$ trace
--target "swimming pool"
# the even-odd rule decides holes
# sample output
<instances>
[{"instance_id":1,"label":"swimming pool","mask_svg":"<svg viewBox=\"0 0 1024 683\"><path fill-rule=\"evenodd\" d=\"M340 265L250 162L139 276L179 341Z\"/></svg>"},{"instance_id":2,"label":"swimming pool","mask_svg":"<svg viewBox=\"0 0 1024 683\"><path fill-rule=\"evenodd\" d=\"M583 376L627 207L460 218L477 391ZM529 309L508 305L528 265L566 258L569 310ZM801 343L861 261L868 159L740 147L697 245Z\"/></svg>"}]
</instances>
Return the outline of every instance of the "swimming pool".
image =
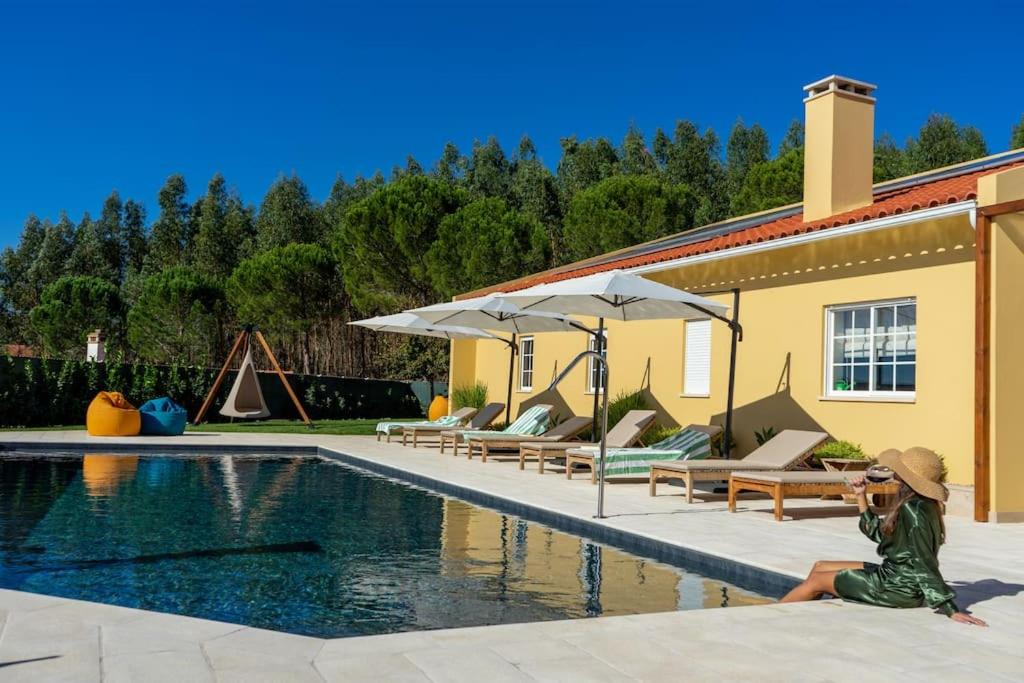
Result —
<instances>
[{"instance_id":1,"label":"swimming pool","mask_svg":"<svg viewBox=\"0 0 1024 683\"><path fill-rule=\"evenodd\" d=\"M769 601L756 593L495 511L367 473L323 457L231 454L148 455L10 452L0 453L0 587L187 615L321 637L335 637L494 624L754 604Z\"/></svg>"}]
</instances>

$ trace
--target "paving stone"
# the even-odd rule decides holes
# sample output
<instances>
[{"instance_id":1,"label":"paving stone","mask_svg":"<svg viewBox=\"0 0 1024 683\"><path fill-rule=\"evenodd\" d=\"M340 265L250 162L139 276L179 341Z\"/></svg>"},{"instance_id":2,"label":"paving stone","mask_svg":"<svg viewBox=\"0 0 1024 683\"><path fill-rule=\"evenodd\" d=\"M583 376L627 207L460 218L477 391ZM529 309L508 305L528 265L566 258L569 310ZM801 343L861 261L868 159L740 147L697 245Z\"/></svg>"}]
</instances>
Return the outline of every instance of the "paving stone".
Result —
<instances>
[{"instance_id":1,"label":"paving stone","mask_svg":"<svg viewBox=\"0 0 1024 683\"><path fill-rule=\"evenodd\" d=\"M429 683L429 679L424 672L403 655L397 654L388 654L369 657L318 658L314 666L327 682L371 681L387 681L391 683Z\"/></svg>"},{"instance_id":2,"label":"paving stone","mask_svg":"<svg viewBox=\"0 0 1024 683\"><path fill-rule=\"evenodd\" d=\"M216 680L200 650L196 648L190 651L171 651L105 656L103 660L103 683L137 683L141 681L148 683L178 683L185 681L192 683L203 683Z\"/></svg>"}]
</instances>

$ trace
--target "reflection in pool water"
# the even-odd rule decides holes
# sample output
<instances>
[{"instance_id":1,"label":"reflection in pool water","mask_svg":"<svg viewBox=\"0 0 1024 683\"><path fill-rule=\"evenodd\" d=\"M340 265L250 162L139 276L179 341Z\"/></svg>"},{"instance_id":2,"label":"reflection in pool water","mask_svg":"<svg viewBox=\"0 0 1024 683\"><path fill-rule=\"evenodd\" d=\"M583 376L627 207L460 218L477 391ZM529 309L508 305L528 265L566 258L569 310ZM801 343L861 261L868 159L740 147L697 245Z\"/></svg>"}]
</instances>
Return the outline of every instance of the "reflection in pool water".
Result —
<instances>
[{"instance_id":1,"label":"reflection in pool water","mask_svg":"<svg viewBox=\"0 0 1024 683\"><path fill-rule=\"evenodd\" d=\"M6 452L0 459L0 586L189 615L319 636L342 636L477 625L752 604L767 600L748 591L503 514L370 475L319 458L252 456L145 456L101 455L42 457Z\"/></svg>"},{"instance_id":2,"label":"reflection in pool water","mask_svg":"<svg viewBox=\"0 0 1024 683\"><path fill-rule=\"evenodd\" d=\"M136 473L139 457L135 456L128 456L112 454L87 454L83 456L82 469L83 481L88 494L94 496L106 496L115 493L118 485L122 481L127 481L132 479Z\"/></svg>"}]
</instances>

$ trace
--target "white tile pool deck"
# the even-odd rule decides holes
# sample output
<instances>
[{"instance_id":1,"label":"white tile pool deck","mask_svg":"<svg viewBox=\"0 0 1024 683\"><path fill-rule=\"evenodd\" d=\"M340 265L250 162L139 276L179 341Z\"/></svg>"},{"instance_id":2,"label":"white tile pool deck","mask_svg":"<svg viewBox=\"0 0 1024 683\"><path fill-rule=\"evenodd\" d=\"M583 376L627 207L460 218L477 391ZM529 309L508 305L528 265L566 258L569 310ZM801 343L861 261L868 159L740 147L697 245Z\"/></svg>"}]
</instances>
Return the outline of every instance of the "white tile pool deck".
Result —
<instances>
[{"instance_id":1,"label":"white tile pool deck","mask_svg":"<svg viewBox=\"0 0 1024 683\"><path fill-rule=\"evenodd\" d=\"M1024 681L1024 525L982 525L958 518L946 518L950 540L941 555L944 576L958 589L961 604L991 623L988 630L960 625L926 610L888 610L830 601L509 625L324 640L164 614L11 591L0 591L0 681L525 681L656 680L858 681L883 675L909 681ZM651 499L644 484L618 484L608 487L604 525L793 576L802 576L815 559L873 559L874 546L858 534L851 511L810 500L787 503L787 521L774 523L767 499L744 498L736 515L728 512L721 496L686 505L675 487L661 486L664 495ZM522 473L513 462L481 462L439 455L434 448L414 449L374 442L373 438L314 435L195 434L173 439L90 439L80 432L0 432L0 443L140 443L181 447L317 445L352 456L587 520L593 515L596 490L585 476L571 482L555 472L539 477L533 463Z\"/></svg>"}]
</instances>

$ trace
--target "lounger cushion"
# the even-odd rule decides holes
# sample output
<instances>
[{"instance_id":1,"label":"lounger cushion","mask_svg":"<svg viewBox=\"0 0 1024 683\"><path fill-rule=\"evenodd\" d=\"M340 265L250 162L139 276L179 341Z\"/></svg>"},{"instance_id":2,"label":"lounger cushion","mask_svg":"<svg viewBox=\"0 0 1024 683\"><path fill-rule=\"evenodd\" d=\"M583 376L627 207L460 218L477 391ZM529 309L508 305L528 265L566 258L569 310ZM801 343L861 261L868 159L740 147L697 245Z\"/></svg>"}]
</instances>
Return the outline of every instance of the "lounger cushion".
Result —
<instances>
[{"instance_id":1,"label":"lounger cushion","mask_svg":"<svg viewBox=\"0 0 1024 683\"><path fill-rule=\"evenodd\" d=\"M435 421L419 421L399 422L387 421L378 423L375 430L377 433L390 434L394 434L400 432L402 428L411 426L424 427L435 426L445 428L457 425L460 421L460 417L453 415L448 416L443 416Z\"/></svg>"},{"instance_id":2,"label":"lounger cushion","mask_svg":"<svg viewBox=\"0 0 1024 683\"><path fill-rule=\"evenodd\" d=\"M632 476L649 473L652 465L668 461L698 460L709 457L711 453L710 437L706 433L694 430L683 430L649 448L617 448L608 450L605 471L605 477L624 476ZM568 451L569 455L586 457L595 463L599 462L599 450L590 448Z\"/></svg>"},{"instance_id":3,"label":"lounger cushion","mask_svg":"<svg viewBox=\"0 0 1024 683\"><path fill-rule=\"evenodd\" d=\"M774 467L753 465L740 460L707 460L692 462L688 461L680 462L658 462L658 469L669 469L684 472L690 471L709 472L751 471L755 470L780 471Z\"/></svg>"},{"instance_id":4,"label":"lounger cushion","mask_svg":"<svg viewBox=\"0 0 1024 683\"><path fill-rule=\"evenodd\" d=\"M858 476L863 476L863 471L793 471L771 472L740 471L730 474L734 478L776 484L827 484L831 483L842 484Z\"/></svg>"},{"instance_id":5,"label":"lounger cushion","mask_svg":"<svg viewBox=\"0 0 1024 683\"><path fill-rule=\"evenodd\" d=\"M746 471L783 471L793 467L805 459L814 449L828 438L826 433L797 430L784 430L743 459L737 460L715 460L696 462L658 463L659 469L670 469L682 472L723 472Z\"/></svg>"}]
</instances>

